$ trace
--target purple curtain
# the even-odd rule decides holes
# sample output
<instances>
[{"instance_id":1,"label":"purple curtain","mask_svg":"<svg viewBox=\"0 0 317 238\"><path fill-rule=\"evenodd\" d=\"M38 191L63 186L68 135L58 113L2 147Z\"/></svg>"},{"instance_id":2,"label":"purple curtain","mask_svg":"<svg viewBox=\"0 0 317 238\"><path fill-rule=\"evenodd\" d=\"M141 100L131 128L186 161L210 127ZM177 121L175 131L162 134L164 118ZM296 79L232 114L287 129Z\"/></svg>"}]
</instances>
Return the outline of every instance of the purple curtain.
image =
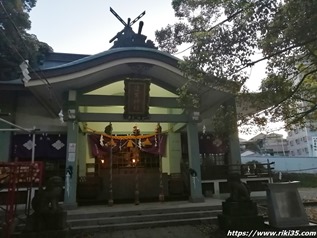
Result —
<instances>
[{"instance_id":1,"label":"purple curtain","mask_svg":"<svg viewBox=\"0 0 317 238\"><path fill-rule=\"evenodd\" d=\"M49 134L43 133L45 134L35 134L35 160L40 159L40 160L44 158L47 159L66 159L67 136L64 134ZM12 142L12 159L17 158L21 160L31 159L32 155L32 141L33 139L31 134L17 134L13 135Z\"/></svg>"},{"instance_id":2,"label":"purple curtain","mask_svg":"<svg viewBox=\"0 0 317 238\"><path fill-rule=\"evenodd\" d=\"M148 138L151 143L151 145L144 145L144 141L147 139L143 139L142 138L140 142L139 139L131 139L132 142L134 147L141 144L141 148L139 145L140 150L148 153L160 155L164 155L166 151L166 147L167 133L162 133L164 134L160 134L154 135ZM103 136L103 138L102 142L100 141L101 137L101 135L97 134L89 134L88 137L88 141L90 149L92 156L97 156L101 155L105 153L109 153L111 148L110 145L110 138L105 136ZM112 148L112 152L115 153L120 151L126 148L128 143L129 139L122 139L124 140L117 139L113 139L113 140L115 144Z\"/></svg>"},{"instance_id":3,"label":"purple curtain","mask_svg":"<svg viewBox=\"0 0 317 238\"><path fill-rule=\"evenodd\" d=\"M199 137L199 150L201 154L205 154L203 153L210 154L215 154L224 153L227 151L228 147L227 143L222 139L224 138L218 138L216 137L211 134L200 134Z\"/></svg>"}]
</instances>

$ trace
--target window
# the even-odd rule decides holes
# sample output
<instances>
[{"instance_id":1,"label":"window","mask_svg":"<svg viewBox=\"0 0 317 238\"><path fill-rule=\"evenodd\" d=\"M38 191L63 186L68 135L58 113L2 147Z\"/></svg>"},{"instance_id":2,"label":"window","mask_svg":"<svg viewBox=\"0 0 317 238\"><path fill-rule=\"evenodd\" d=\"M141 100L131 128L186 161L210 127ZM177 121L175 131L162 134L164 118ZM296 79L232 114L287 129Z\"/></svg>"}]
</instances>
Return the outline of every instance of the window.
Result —
<instances>
[{"instance_id":1,"label":"window","mask_svg":"<svg viewBox=\"0 0 317 238\"><path fill-rule=\"evenodd\" d=\"M307 147L306 146L304 149L307 155L309 152Z\"/></svg>"},{"instance_id":2,"label":"window","mask_svg":"<svg viewBox=\"0 0 317 238\"><path fill-rule=\"evenodd\" d=\"M294 141L290 141L290 145L293 146L294 145Z\"/></svg>"},{"instance_id":3,"label":"window","mask_svg":"<svg viewBox=\"0 0 317 238\"><path fill-rule=\"evenodd\" d=\"M297 154L300 155L301 155L301 149L297 149Z\"/></svg>"},{"instance_id":4,"label":"window","mask_svg":"<svg viewBox=\"0 0 317 238\"><path fill-rule=\"evenodd\" d=\"M304 142L307 142L307 136L304 136L303 139Z\"/></svg>"},{"instance_id":5,"label":"window","mask_svg":"<svg viewBox=\"0 0 317 238\"><path fill-rule=\"evenodd\" d=\"M298 139L295 140L296 144L300 144L300 140Z\"/></svg>"}]
</instances>

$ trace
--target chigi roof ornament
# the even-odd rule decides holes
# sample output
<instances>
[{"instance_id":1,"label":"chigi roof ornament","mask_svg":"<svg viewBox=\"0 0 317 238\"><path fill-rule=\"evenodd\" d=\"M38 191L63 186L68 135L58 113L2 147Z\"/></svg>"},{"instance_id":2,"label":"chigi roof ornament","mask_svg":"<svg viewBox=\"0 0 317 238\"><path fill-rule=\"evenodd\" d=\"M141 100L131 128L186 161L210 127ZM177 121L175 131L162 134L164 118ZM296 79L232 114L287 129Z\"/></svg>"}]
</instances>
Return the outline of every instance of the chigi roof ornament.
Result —
<instances>
[{"instance_id":1,"label":"chigi roof ornament","mask_svg":"<svg viewBox=\"0 0 317 238\"><path fill-rule=\"evenodd\" d=\"M135 23L141 18L145 15L145 11L144 11L137 17L132 21L129 17L127 23L110 7L110 12L124 25L124 29L119 32L109 41L110 43L114 41L114 45L110 48L125 47L145 47L157 49L154 44L153 41L149 40L146 41L146 36L141 34L142 30L144 24L143 21L140 21L138 30L138 34L133 31L131 26Z\"/></svg>"}]
</instances>

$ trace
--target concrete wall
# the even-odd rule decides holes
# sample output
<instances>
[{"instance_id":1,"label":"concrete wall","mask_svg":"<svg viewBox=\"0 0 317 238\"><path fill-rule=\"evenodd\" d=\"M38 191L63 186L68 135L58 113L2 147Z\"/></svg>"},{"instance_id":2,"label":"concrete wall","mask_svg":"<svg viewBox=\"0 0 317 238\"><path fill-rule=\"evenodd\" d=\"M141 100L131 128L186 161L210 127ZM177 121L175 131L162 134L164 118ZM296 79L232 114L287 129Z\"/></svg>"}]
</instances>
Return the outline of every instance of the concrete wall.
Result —
<instances>
[{"instance_id":1,"label":"concrete wall","mask_svg":"<svg viewBox=\"0 0 317 238\"><path fill-rule=\"evenodd\" d=\"M166 160L164 157L163 162L163 172L168 174L175 173L180 173L180 163L182 154L181 151L181 138L180 133L171 133L171 131L168 135L167 142L167 156Z\"/></svg>"},{"instance_id":2,"label":"concrete wall","mask_svg":"<svg viewBox=\"0 0 317 238\"><path fill-rule=\"evenodd\" d=\"M54 132L66 132L66 123L62 123L59 119L58 115L50 115L46 109L40 104L40 102L31 95L24 94L17 97L17 103L15 121L16 124L25 128L31 128L35 127L41 131Z\"/></svg>"},{"instance_id":3,"label":"concrete wall","mask_svg":"<svg viewBox=\"0 0 317 238\"><path fill-rule=\"evenodd\" d=\"M284 156L286 157L265 156L248 156L244 157L241 157L242 162L243 164L253 160L255 160L261 163L267 163L267 159L270 162L275 162L274 169L274 171L290 172L303 173L317 173L317 157L290 157Z\"/></svg>"},{"instance_id":4,"label":"concrete wall","mask_svg":"<svg viewBox=\"0 0 317 238\"><path fill-rule=\"evenodd\" d=\"M31 129L35 128L40 130L40 132L47 132L51 133L54 132L59 133L66 132L66 124L62 124L59 119L58 115L50 115L40 102L29 92L22 90L18 91L14 91L2 92L0 96L0 108L2 113L11 113L11 116L2 116L3 119L19 126L23 128ZM10 153L10 149L11 137L14 132L8 131L0 131L0 161L6 162L9 161ZM14 127L4 122L0 122L0 127L2 130L14 128ZM19 131L18 132L26 133L27 132Z\"/></svg>"}]
</instances>

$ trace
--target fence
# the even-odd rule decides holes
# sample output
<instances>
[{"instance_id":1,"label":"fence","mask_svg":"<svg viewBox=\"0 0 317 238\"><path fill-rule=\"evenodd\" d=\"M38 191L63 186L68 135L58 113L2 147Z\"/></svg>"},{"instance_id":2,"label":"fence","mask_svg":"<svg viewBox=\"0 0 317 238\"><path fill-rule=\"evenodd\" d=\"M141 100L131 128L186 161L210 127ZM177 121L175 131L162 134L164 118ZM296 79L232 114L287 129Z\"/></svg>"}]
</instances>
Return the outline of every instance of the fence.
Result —
<instances>
[{"instance_id":1,"label":"fence","mask_svg":"<svg viewBox=\"0 0 317 238\"><path fill-rule=\"evenodd\" d=\"M245 157L241 157L241 163L244 164L246 163L254 160L259 162L260 163L275 162L274 167L274 171L278 172L279 171L283 172L298 173L317 173L317 157L293 157L283 156L279 157L271 156L247 156Z\"/></svg>"}]
</instances>

